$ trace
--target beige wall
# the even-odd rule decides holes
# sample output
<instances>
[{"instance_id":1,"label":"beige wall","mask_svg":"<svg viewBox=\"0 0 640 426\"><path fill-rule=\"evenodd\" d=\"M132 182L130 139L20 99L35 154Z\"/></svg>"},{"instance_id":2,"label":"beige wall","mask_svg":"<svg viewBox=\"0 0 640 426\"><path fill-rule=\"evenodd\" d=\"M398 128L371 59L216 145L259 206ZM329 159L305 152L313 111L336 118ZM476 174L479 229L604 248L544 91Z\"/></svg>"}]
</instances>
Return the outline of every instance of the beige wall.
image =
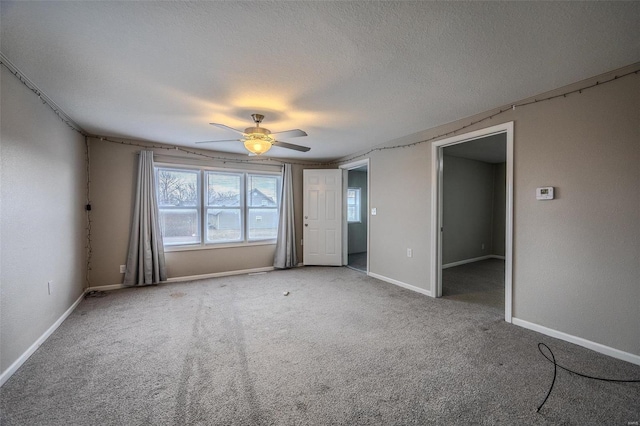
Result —
<instances>
[{"instance_id":1,"label":"beige wall","mask_svg":"<svg viewBox=\"0 0 640 426\"><path fill-rule=\"evenodd\" d=\"M15 77L1 66L1 103L2 119L0 129L1 180L0 201L1 232L0 243L1 262L0 271L0 367L3 373L71 307L83 292L86 270L86 161L84 137L72 130ZM47 281L53 281L53 293L48 295Z\"/></svg>"},{"instance_id":2,"label":"beige wall","mask_svg":"<svg viewBox=\"0 0 640 426\"><path fill-rule=\"evenodd\" d=\"M513 313L514 317L640 356L640 213L640 76L634 74L610 83L564 97L517 108L465 129L462 133L510 121L515 121L514 146L514 238ZM428 290L430 272L431 147L429 142L412 147L370 153L371 207L377 207L378 215L371 217L370 236L370 269L372 273ZM388 146L419 141L443 134L495 113L492 111L382 144ZM543 202L535 200L535 187L554 186L557 192L557 200ZM593 79L564 89L573 89L597 81ZM406 248L413 248L414 258L406 258ZM635 66L617 72L622 73L639 67Z\"/></svg>"},{"instance_id":3,"label":"beige wall","mask_svg":"<svg viewBox=\"0 0 640 426\"><path fill-rule=\"evenodd\" d=\"M91 170L92 228L93 252L90 275L90 283L92 287L117 284L122 283L123 275L119 273L119 265L125 264L126 260L137 165L137 154L143 147L116 143L90 137ZM169 278L174 278L268 267L273 266L275 244L227 248L215 248L181 251L170 251L166 252L167 271ZM231 163L223 164L221 162L179 152L167 146L167 149L154 148L156 161L231 168L246 168L246 166ZM302 165L294 165L291 170L294 183L294 212L296 216L296 238L299 262L302 262L302 251L300 243L302 236ZM253 166L253 169L280 171L280 166ZM221 155L227 158L247 159L247 155L234 155L226 153ZM217 155L211 151L200 151L208 155ZM153 146L164 146L158 143Z\"/></svg>"},{"instance_id":4,"label":"beige wall","mask_svg":"<svg viewBox=\"0 0 640 426\"><path fill-rule=\"evenodd\" d=\"M491 253L493 212L494 180L494 165L486 162L444 155L443 160L443 220L442 265L486 256Z\"/></svg>"},{"instance_id":5,"label":"beige wall","mask_svg":"<svg viewBox=\"0 0 640 426\"><path fill-rule=\"evenodd\" d=\"M422 144L411 148L391 150L373 153L370 157L369 176L369 207L377 209L377 214L370 217L370 236L369 267L371 273L402 282L425 290L429 290L430 228L430 211L431 207L430 190L430 145ZM407 248L412 248L413 258L406 257Z\"/></svg>"},{"instance_id":6,"label":"beige wall","mask_svg":"<svg viewBox=\"0 0 640 426\"><path fill-rule=\"evenodd\" d=\"M515 184L514 315L519 318L635 354L640 355L640 221L640 78L637 74L582 93L533 106L515 114ZM557 199L553 201L535 201L535 187L552 186L557 188Z\"/></svg>"}]
</instances>

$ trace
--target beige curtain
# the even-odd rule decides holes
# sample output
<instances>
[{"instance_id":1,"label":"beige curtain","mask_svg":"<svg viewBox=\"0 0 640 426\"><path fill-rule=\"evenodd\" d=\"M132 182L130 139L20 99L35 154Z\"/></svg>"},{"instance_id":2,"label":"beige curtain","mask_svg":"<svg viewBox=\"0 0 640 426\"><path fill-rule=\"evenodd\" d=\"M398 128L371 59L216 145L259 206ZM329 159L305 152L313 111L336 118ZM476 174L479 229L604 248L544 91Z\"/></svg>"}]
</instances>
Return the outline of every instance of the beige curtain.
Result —
<instances>
[{"instance_id":1,"label":"beige curtain","mask_svg":"<svg viewBox=\"0 0 640 426\"><path fill-rule=\"evenodd\" d=\"M162 234L161 236L155 186L155 178L153 156L153 151L140 151L139 156L139 161L136 196L135 200L126 266L126 271L123 284L127 286L138 286L154 284L167 280Z\"/></svg>"},{"instance_id":2,"label":"beige curtain","mask_svg":"<svg viewBox=\"0 0 640 426\"><path fill-rule=\"evenodd\" d=\"M274 260L274 267L281 269L291 268L297 266L296 242L295 235L294 212L293 193L291 171L291 164L285 164L282 173L283 177L279 218L279 223L276 250Z\"/></svg>"}]
</instances>

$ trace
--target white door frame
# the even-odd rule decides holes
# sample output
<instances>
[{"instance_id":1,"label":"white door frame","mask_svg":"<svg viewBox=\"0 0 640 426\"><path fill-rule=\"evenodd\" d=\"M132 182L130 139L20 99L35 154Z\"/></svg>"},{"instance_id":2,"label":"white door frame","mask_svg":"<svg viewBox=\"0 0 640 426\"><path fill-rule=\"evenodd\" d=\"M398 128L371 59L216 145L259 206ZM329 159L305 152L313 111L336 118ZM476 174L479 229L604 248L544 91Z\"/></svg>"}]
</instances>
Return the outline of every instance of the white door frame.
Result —
<instances>
[{"instance_id":1,"label":"white door frame","mask_svg":"<svg viewBox=\"0 0 640 426\"><path fill-rule=\"evenodd\" d=\"M347 195L348 181L345 177L348 173L348 171L359 168L366 165L367 167L367 204L366 208L367 214L367 265L366 274L369 275L370 241L370 211L369 207L370 203L370 162L369 158L360 160L338 166L343 170L343 230L342 234L343 242L343 264L348 265L348 234L347 211L347 204L346 199Z\"/></svg>"},{"instance_id":2,"label":"white door frame","mask_svg":"<svg viewBox=\"0 0 640 426\"><path fill-rule=\"evenodd\" d=\"M432 180L431 192L432 196L431 219L431 273L430 288L432 297L441 297L442 293L442 225L443 203L442 195L443 189L442 152L444 147L459 144L495 134L506 133L506 151L507 155L506 168L506 195L505 238L505 321L512 323L512 282L513 260L513 133L514 126L512 121L502 124L445 139L432 144Z\"/></svg>"}]
</instances>

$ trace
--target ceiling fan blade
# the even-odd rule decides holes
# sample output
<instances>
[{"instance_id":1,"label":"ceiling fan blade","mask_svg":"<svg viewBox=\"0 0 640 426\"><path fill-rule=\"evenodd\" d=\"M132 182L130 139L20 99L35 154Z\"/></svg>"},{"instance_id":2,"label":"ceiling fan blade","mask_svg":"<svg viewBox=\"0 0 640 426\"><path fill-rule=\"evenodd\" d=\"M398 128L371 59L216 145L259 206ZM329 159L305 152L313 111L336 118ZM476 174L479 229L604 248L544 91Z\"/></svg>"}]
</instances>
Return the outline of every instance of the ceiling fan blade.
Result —
<instances>
[{"instance_id":1,"label":"ceiling fan blade","mask_svg":"<svg viewBox=\"0 0 640 426\"><path fill-rule=\"evenodd\" d=\"M230 127L223 124L215 123L209 123L209 124L223 129L228 130L244 135L244 132L241 131Z\"/></svg>"},{"instance_id":2,"label":"ceiling fan blade","mask_svg":"<svg viewBox=\"0 0 640 426\"><path fill-rule=\"evenodd\" d=\"M308 147L302 146L288 143L279 141L273 141L272 145L284 148L305 152L309 151L311 149Z\"/></svg>"},{"instance_id":3,"label":"ceiling fan blade","mask_svg":"<svg viewBox=\"0 0 640 426\"><path fill-rule=\"evenodd\" d=\"M293 130L289 130L280 132L273 133L270 135L275 136L276 134L278 138L287 138L296 137L307 136L307 133L299 129L291 129Z\"/></svg>"},{"instance_id":4,"label":"ceiling fan blade","mask_svg":"<svg viewBox=\"0 0 640 426\"><path fill-rule=\"evenodd\" d=\"M237 142L242 140L240 139L232 139L228 140L216 140L204 141L194 142L197 144L209 143L224 142Z\"/></svg>"}]
</instances>

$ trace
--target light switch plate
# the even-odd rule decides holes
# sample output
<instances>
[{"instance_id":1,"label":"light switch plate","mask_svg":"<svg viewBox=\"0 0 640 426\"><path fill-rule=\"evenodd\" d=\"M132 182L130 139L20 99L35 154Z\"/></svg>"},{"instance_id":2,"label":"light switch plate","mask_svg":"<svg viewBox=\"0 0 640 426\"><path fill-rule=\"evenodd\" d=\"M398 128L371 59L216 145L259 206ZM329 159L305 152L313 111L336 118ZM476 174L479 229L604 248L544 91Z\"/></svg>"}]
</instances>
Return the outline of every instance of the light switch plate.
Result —
<instances>
[{"instance_id":1,"label":"light switch plate","mask_svg":"<svg viewBox=\"0 0 640 426\"><path fill-rule=\"evenodd\" d=\"M377 215L377 210L376 208L372 208L371 211L371 215L373 216Z\"/></svg>"}]
</instances>

